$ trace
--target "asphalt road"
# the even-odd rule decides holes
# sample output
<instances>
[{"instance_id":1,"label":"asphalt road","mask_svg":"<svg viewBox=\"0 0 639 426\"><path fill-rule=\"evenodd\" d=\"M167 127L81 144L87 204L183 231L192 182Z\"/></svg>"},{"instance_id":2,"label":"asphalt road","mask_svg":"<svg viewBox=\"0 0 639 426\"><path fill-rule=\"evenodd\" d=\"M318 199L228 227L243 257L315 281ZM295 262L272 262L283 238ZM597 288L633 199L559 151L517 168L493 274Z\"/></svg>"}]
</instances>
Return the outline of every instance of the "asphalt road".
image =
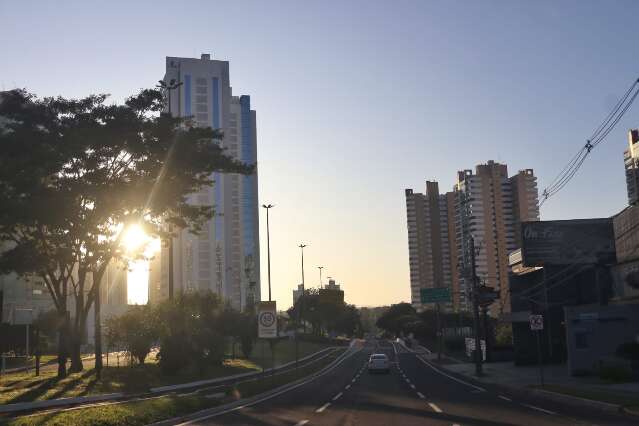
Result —
<instances>
[{"instance_id":1,"label":"asphalt road","mask_svg":"<svg viewBox=\"0 0 639 426\"><path fill-rule=\"evenodd\" d=\"M518 399L491 388L464 380L428 363L417 355L389 342L367 342L363 349L326 374L291 390L254 404L189 422L190 425L368 425L412 426L419 425L627 425L638 423L622 418L604 417L558 405L539 401ZM369 374L365 368L367 359L372 352L385 352L394 363L390 374Z\"/></svg>"}]
</instances>

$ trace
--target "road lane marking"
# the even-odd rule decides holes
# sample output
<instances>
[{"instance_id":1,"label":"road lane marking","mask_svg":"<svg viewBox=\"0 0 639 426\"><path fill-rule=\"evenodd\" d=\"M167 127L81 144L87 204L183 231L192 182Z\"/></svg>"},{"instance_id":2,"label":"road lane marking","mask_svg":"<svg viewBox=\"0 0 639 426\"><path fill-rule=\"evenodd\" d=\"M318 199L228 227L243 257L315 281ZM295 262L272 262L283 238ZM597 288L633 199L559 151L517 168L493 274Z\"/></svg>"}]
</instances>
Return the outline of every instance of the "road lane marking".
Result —
<instances>
[{"instance_id":1,"label":"road lane marking","mask_svg":"<svg viewBox=\"0 0 639 426\"><path fill-rule=\"evenodd\" d=\"M502 395L499 395L498 397L503 400L510 402L512 402L512 399L509 398Z\"/></svg>"},{"instance_id":2,"label":"road lane marking","mask_svg":"<svg viewBox=\"0 0 639 426\"><path fill-rule=\"evenodd\" d=\"M343 392L340 392L331 399L334 401L340 398L343 394Z\"/></svg>"},{"instance_id":3,"label":"road lane marking","mask_svg":"<svg viewBox=\"0 0 639 426\"><path fill-rule=\"evenodd\" d=\"M290 386L261 398L252 401L244 405L233 407L212 413L198 416L197 415L191 419L178 425L179 426L184 426L212 418L221 416L228 413L240 410L248 406L256 405L286 393L310 383L334 370L347 359L350 358L362 350L358 349L352 352L345 352L333 361L335 364L330 364L319 372L314 375L311 375L308 379L294 385ZM329 402L324 409L331 404Z\"/></svg>"},{"instance_id":4,"label":"road lane marking","mask_svg":"<svg viewBox=\"0 0 639 426\"><path fill-rule=\"evenodd\" d=\"M295 424L294 426L303 426L309 422L309 420L305 420L307 419L303 420L302 420Z\"/></svg>"},{"instance_id":5,"label":"road lane marking","mask_svg":"<svg viewBox=\"0 0 639 426\"><path fill-rule=\"evenodd\" d=\"M522 405L529 408L552 415L556 415L557 413L554 412L549 410L545 410L545 409L530 405L526 404L520 404Z\"/></svg>"},{"instance_id":6,"label":"road lane marking","mask_svg":"<svg viewBox=\"0 0 639 426\"><path fill-rule=\"evenodd\" d=\"M331 405L330 401L329 403L324 404L323 406L315 410L316 413L321 413Z\"/></svg>"},{"instance_id":7,"label":"road lane marking","mask_svg":"<svg viewBox=\"0 0 639 426\"><path fill-rule=\"evenodd\" d=\"M416 389L415 386L416 385L410 384L410 386L412 389Z\"/></svg>"},{"instance_id":8,"label":"road lane marking","mask_svg":"<svg viewBox=\"0 0 639 426\"><path fill-rule=\"evenodd\" d=\"M457 382L465 385L475 389L481 392L487 391L483 388L474 385L459 379L444 372L438 369L426 361L422 358L422 357L418 356L416 357L423 363L433 370Z\"/></svg>"},{"instance_id":9,"label":"road lane marking","mask_svg":"<svg viewBox=\"0 0 639 426\"><path fill-rule=\"evenodd\" d=\"M354 379L352 379L351 383L355 383L356 379L355 377Z\"/></svg>"},{"instance_id":10,"label":"road lane marking","mask_svg":"<svg viewBox=\"0 0 639 426\"><path fill-rule=\"evenodd\" d=\"M349 384L345 386L345 390L347 390L352 386Z\"/></svg>"},{"instance_id":11,"label":"road lane marking","mask_svg":"<svg viewBox=\"0 0 639 426\"><path fill-rule=\"evenodd\" d=\"M438 413L442 413L442 411L438 406L433 403L431 403L429 402L428 404L434 411Z\"/></svg>"},{"instance_id":12,"label":"road lane marking","mask_svg":"<svg viewBox=\"0 0 639 426\"><path fill-rule=\"evenodd\" d=\"M409 384L411 384L411 383L410 379L406 378L405 377L405 381Z\"/></svg>"},{"instance_id":13,"label":"road lane marking","mask_svg":"<svg viewBox=\"0 0 639 426\"><path fill-rule=\"evenodd\" d=\"M417 393L419 397L419 398L424 399L425 399L425 397L421 392L417 392Z\"/></svg>"}]
</instances>

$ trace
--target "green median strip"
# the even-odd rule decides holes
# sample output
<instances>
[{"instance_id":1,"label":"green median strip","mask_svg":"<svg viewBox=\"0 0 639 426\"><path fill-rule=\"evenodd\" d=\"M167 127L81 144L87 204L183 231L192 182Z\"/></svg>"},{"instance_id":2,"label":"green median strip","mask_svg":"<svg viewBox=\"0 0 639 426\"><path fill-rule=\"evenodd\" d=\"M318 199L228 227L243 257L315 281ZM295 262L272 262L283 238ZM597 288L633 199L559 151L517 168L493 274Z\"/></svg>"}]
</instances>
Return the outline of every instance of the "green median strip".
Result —
<instances>
[{"instance_id":1,"label":"green median strip","mask_svg":"<svg viewBox=\"0 0 639 426\"><path fill-rule=\"evenodd\" d=\"M47 413L24 416L12 419L8 422L8 426L57 425L75 425L82 426L95 425L108 426L131 425L142 425L181 416L238 399L251 397L277 387L290 383L319 371L328 365L343 353L345 349L338 349L318 361L312 362L297 369L282 373L272 375L266 374L255 380L249 380L227 389L225 398L212 398L207 393L183 395L172 395L137 401L68 410L54 411ZM211 393L221 392L217 390Z\"/></svg>"}]
</instances>

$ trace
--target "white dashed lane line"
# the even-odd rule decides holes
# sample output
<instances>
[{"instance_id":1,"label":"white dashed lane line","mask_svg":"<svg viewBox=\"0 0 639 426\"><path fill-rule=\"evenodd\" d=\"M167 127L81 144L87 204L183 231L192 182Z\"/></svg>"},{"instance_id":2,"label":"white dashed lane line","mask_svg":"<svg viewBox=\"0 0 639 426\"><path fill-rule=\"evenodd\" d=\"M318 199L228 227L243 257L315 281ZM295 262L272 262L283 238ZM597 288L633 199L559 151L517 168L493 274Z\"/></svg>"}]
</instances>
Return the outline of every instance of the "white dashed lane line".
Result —
<instances>
[{"instance_id":1,"label":"white dashed lane line","mask_svg":"<svg viewBox=\"0 0 639 426\"><path fill-rule=\"evenodd\" d=\"M410 384L409 385L413 390L416 389L415 386L416 385Z\"/></svg>"},{"instance_id":2,"label":"white dashed lane line","mask_svg":"<svg viewBox=\"0 0 639 426\"><path fill-rule=\"evenodd\" d=\"M526 404L520 404L523 406L548 414L552 415L556 415L556 413L555 412L534 406Z\"/></svg>"},{"instance_id":3,"label":"white dashed lane line","mask_svg":"<svg viewBox=\"0 0 639 426\"><path fill-rule=\"evenodd\" d=\"M421 392L417 392L417 395L420 397L418 398L425 399L425 397Z\"/></svg>"},{"instance_id":4,"label":"white dashed lane line","mask_svg":"<svg viewBox=\"0 0 639 426\"><path fill-rule=\"evenodd\" d=\"M310 421L305 419L306 420L302 420L295 424L295 426L303 426L305 425Z\"/></svg>"},{"instance_id":5,"label":"white dashed lane line","mask_svg":"<svg viewBox=\"0 0 639 426\"><path fill-rule=\"evenodd\" d=\"M501 395L498 396L498 397L503 400L510 402L512 402L512 399L509 398L505 396Z\"/></svg>"},{"instance_id":6,"label":"white dashed lane line","mask_svg":"<svg viewBox=\"0 0 639 426\"><path fill-rule=\"evenodd\" d=\"M317 413L321 413L328 408L331 404L332 403L327 403L325 404L319 408L314 411Z\"/></svg>"},{"instance_id":7,"label":"white dashed lane line","mask_svg":"<svg viewBox=\"0 0 639 426\"><path fill-rule=\"evenodd\" d=\"M331 399L334 401L340 398L343 394L344 393L340 392Z\"/></svg>"},{"instance_id":8,"label":"white dashed lane line","mask_svg":"<svg viewBox=\"0 0 639 426\"><path fill-rule=\"evenodd\" d=\"M345 386L345 390L347 390L352 386L349 384Z\"/></svg>"},{"instance_id":9,"label":"white dashed lane line","mask_svg":"<svg viewBox=\"0 0 639 426\"><path fill-rule=\"evenodd\" d=\"M431 403L429 402L428 404L434 411L438 413L442 413L442 411L438 406L433 403Z\"/></svg>"}]
</instances>

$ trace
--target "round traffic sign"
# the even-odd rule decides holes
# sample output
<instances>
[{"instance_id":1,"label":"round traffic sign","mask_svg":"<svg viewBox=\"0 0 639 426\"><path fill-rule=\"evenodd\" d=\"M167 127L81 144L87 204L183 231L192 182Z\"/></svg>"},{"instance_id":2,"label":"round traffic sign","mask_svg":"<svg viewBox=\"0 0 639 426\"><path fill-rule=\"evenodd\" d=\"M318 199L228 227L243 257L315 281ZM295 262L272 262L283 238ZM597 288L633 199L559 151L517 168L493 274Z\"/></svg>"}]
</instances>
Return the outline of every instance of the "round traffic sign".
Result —
<instances>
[{"instance_id":1,"label":"round traffic sign","mask_svg":"<svg viewBox=\"0 0 639 426\"><path fill-rule=\"evenodd\" d=\"M259 320L260 324L264 327L272 327L275 322L275 316L272 312L266 311L268 312L261 312L259 316Z\"/></svg>"}]
</instances>

